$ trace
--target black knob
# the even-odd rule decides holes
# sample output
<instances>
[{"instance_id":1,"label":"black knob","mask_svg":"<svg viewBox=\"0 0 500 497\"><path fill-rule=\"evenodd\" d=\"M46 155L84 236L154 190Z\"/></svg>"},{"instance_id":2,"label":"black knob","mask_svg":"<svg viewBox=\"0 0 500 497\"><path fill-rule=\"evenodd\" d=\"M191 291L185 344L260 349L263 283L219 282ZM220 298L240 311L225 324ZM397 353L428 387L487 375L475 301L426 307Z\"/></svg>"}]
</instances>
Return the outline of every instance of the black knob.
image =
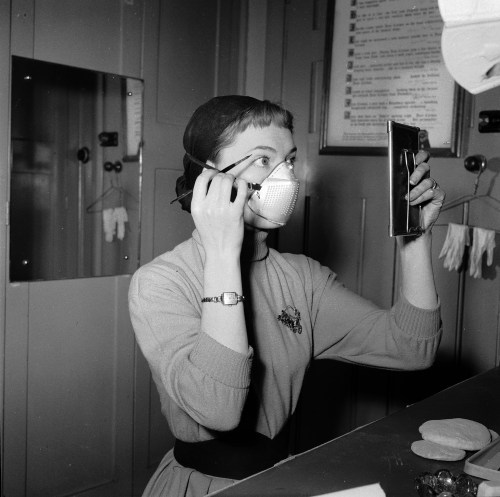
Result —
<instances>
[{"instance_id":1,"label":"black knob","mask_svg":"<svg viewBox=\"0 0 500 497\"><path fill-rule=\"evenodd\" d=\"M475 156L470 156L466 158L464 162L464 166L468 171L475 172L483 172L486 168L487 164L487 160L485 156L481 155L473 155Z\"/></svg>"},{"instance_id":2,"label":"black knob","mask_svg":"<svg viewBox=\"0 0 500 497\"><path fill-rule=\"evenodd\" d=\"M90 158L90 152L88 148L84 146L77 151L77 159L84 164L88 162Z\"/></svg>"}]
</instances>

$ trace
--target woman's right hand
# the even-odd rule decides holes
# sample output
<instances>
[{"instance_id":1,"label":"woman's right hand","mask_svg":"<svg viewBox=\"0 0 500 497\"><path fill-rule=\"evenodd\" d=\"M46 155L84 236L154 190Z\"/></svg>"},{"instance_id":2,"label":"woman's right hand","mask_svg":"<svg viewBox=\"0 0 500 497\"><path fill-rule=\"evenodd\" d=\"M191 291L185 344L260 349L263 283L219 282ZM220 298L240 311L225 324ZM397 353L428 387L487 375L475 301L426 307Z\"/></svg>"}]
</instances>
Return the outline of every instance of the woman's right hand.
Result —
<instances>
[{"instance_id":1,"label":"woman's right hand","mask_svg":"<svg viewBox=\"0 0 500 497\"><path fill-rule=\"evenodd\" d=\"M240 255L244 232L243 212L247 197L247 185L245 181L230 174L225 174L213 170L206 169L198 177L194 186L191 207L192 216L207 255L213 254L231 256ZM231 203L231 195L233 184L237 189L236 198Z\"/></svg>"}]
</instances>

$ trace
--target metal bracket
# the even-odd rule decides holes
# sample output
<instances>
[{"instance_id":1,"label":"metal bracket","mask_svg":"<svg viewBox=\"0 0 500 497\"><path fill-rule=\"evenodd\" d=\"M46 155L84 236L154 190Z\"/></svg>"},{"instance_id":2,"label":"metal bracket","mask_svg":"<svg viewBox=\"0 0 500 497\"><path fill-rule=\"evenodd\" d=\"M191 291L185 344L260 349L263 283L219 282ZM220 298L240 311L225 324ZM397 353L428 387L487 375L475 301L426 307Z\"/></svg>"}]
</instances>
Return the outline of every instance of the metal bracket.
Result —
<instances>
[{"instance_id":1,"label":"metal bracket","mask_svg":"<svg viewBox=\"0 0 500 497\"><path fill-rule=\"evenodd\" d=\"M480 133L495 133L500 132L500 110L490 110L486 111L480 111L479 116L478 129Z\"/></svg>"}]
</instances>

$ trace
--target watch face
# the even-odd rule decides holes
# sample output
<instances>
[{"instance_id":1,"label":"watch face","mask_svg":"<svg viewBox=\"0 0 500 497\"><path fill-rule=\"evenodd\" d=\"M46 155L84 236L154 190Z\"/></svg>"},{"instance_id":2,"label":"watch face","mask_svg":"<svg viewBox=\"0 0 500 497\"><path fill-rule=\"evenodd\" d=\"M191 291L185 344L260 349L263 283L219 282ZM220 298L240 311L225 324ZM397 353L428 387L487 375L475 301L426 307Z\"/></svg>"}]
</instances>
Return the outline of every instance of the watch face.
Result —
<instances>
[{"instance_id":1,"label":"watch face","mask_svg":"<svg viewBox=\"0 0 500 497\"><path fill-rule=\"evenodd\" d=\"M222 303L225 305L236 305L238 302L237 294L234 292L224 292L222 295Z\"/></svg>"}]
</instances>

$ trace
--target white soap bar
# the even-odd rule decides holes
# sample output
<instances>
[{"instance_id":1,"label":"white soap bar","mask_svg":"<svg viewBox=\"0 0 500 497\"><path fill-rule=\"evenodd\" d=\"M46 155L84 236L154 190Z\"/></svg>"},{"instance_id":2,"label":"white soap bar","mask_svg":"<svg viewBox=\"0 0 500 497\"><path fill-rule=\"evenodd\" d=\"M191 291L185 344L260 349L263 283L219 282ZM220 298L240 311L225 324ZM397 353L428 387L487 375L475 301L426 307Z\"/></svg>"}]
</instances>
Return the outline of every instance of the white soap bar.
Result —
<instances>
[{"instance_id":1,"label":"white soap bar","mask_svg":"<svg viewBox=\"0 0 500 497\"><path fill-rule=\"evenodd\" d=\"M315 497L385 497L386 495L384 491L378 483L368 485L326 494L319 495Z\"/></svg>"},{"instance_id":2,"label":"white soap bar","mask_svg":"<svg viewBox=\"0 0 500 497\"><path fill-rule=\"evenodd\" d=\"M479 484L477 493L477 497L500 497L500 482L484 481Z\"/></svg>"}]
</instances>

